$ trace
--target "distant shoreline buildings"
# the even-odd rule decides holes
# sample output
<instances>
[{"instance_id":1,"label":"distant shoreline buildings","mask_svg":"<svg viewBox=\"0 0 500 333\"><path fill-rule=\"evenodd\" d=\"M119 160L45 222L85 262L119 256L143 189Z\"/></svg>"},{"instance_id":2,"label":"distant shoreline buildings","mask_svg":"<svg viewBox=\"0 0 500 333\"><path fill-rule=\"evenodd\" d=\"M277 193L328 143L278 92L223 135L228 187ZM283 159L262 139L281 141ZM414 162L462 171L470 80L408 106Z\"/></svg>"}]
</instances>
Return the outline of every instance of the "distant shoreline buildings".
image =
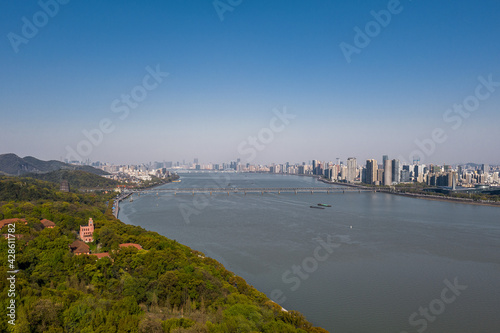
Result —
<instances>
[{"instance_id":1,"label":"distant shoreline buildings","mask_svg":"<svg viewBox=\"0 0 500 333\"><path fill-rule=\"evenodd\" d=\"M424 183L430 186L447 187L451 188L464 187L470 188L479 185L499 185L499 178L500 166L491 166L487 164L463 164L453 166L449 165L421 164L417 159L411 164L404 164L397 159L390 159L388 155L383 155L381 164L375 159L369 159L360 164L355 157L349 157L345 163L337 158L337 162L315 160L299 163L289 163L264 165L258 164L242 163L240 159L226 163L216 163L200 164L197 158L191 163L185 161L181 162L156 162L139 165L114 165L97 162L90 164L112 174L106 177L119 180L125 178L138 180L151 180L152 176L163 178L169 177L171 173L182 170L249 172L267 172L277 174L304 175L319 176L333 182L341 182L355 184L365 184L379 186L391 186L402 183Z\"/></svg>"}]
</instances>

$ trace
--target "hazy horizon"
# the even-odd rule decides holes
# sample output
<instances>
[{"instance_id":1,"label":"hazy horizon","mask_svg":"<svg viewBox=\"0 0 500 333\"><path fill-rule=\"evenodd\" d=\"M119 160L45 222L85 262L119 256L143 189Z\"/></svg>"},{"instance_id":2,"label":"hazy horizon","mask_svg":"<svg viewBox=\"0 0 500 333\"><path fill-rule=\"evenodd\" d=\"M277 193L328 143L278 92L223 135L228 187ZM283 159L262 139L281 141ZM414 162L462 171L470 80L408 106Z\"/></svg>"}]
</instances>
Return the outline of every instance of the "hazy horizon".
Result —
<instances>
[{"instance_id":1,"label":"hazy horizon","mask_svg":"<svg viewBox=\"0 0 500 333\"><path fill-rule=\"evenodd\" d=\"M271 3L260 1L233 1L223 9L214 7L213 2L151 1L147 3L57 2L46 1L10 2L2 5L0 28L4 37L0 43L1 69L0 97L3 101L0 154L8 153L48 160L62 160L75 155L94 161L129 164L157 161L191 161L197 157L202 164L227 162L239 158L243 163L262 164L291 162L300 163L315 159L326 161L356 157L360 165L372 157L380 162L382 155L409 161L418 154L421 164L500 163L493 150L499 141L500 71L498 60L500 48L498 12L500 3L490 0L478 4L465 1L364 1L353 3L334 1L280 1ZM257 147L250 142L256 137Z\"/></svg>"}]
</instances>

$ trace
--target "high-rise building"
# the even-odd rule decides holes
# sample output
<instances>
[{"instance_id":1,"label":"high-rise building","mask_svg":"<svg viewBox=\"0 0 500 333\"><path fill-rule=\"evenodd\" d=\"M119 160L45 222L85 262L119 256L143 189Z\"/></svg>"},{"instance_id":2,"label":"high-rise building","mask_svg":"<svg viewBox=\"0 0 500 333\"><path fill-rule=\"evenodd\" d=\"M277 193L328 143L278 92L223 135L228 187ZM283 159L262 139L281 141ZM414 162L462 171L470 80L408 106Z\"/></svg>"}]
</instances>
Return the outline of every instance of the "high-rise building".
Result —
<instances>
[{"instance_id":1,"label":"high-rise building","mask_svg":"<svg viewBox=\"0 0 500 333\"><path fill-rule=\"evenodd\" d=\"M383 159L382 160L384 166L385 161L388 160L388 155L383 155Z\"/></svg>"},{"instance_id":2,"label":"high-rise building","mask_svg":"<svg viewBox=\"0 0 500 333\"><path fill-rule=\"evenodd\" d=\"M374 184L377 180L377 173L378 165L376 160L372 159L366 161L366 183L369 184Z\"/></svg>"},{"instance_id":3,"label":"high-rise building","mask_svg":"<svg viewBox=\"0 0 500 333\"><path fill-rule=\"evenodd\" d=\"M298 174L305 174L305 165L299 165L298 168Z\"/></svg>"},{"instance_id":4,"label":"high-rise building","mask_svg":"<svg viewBox=\"0 0 500 333\"><path fill-rule=\"evenodd\" d=\"M377 177L375 183L375 185L379 185L383 184L384 180L384 169L377 169Z\"/></svg>"},{"instance_id":5,"label":"high-rise building","mask_svg":"<svg viewBox=\"0 0 500 333\"><path fill-rule=\"evenodd\" d=\"M424 176L424 171L425 165L416 164L416 165L412 166L414 167L414 171L413 175L414 179L412 180L419 182L423 182Z\"/></svg>"},{"instance_id":6,"label":"high-rise building","mask_svg":"<svg viewBox=\"0 0 500 333\"><path fill-rule=\"evenodd\" d=\"M400 182L400 163L398 159L393 159L392 162L392 182L397 184L398 183Z\"/></svg>"},{"instance_id":7,"label":"high-rise building","mask_svg":"<svg viewBox=\"0 0 500 333\"><path fill-rule=\"evenodd\" d=\"M350 183L354 182L355 179L357 175L357 163L356 158L352 157L349 157L347 161L347 170L346 181Z\"/></svg>"},{"instance_id":8,"label":"high-rise building","mask_svg":"<svg viewBox=\"0 0 500 333\"><path fill-rule=\"evenodd\" d=\"M317 160L313 160L312 163L312 167L313 175L318 175L319 168L318 168L320 164L321 163Z\"/></svg>"},{"instance_id":9,"label":"high-rise building","mask_svg":"<svg viewBox=\"0 0 500 333\"><path fill-rule=\"evenodd\" d=\"M400 182L410 182L410 176L409 169L402 169L400 175Z\"/></svg>"},{"instance_id":10,"label":"high-rise building","mask_svg":"<svg viewBox=\"0 0 500 333\"><path fill-rule=\"evenodd\" d=\"M194 164L198 164L199 162L198 163L198 158L194 158Z\"/></svg>"},{"instance_id":11,"label":"high-rise building","mask_svg":"<svg viewBox=\"0 0 500 333\"><path fill-rule=\"evenodd\" d=\"M489 169L490 169L488 164L482 164L481 169L482 173L485 174L489 173Z\"/></svg>"},{"instance_id":12,"label":"high-rise building","mask_svg":"<svg viewBox=\"0 0 500 333\"><path fill-rule=\"evenodd\" d=\"M388 159L387 159L385 160L384 161L383 167L384 169L384 179L383 184L384 186L388 186L392 185L392 161Z\"/></svg>"},{"instance_id":13,"label":"high-rise building","mask_svg":"<svg viewBox=\"0 0 500 333\"><path fill-rule=\"evenodd\" d=\"M366 178L366 168L362 168L360 172L360 176L362 184L363 183L367 183Z\"/></svg>"},{"instance_id":14,"label":"high-rise building","mask_svg":"<svg viewBox=\"0 0 500 333\"><path fill-rule=\"evenodd\" d=\"M340 179L344 181L346 180L347 174L347 166L341 165L340 168Z\"/></svg>"},{"instance_id":15,"label":"high-rise building","mask_svg":"<svg viewBox=\"0 0 500 333\"><path fill-rule=\"evenodd\" d=\"M323 169L324 171L323 164L321 163L322 162L318 163L317 168L316 175L323 175Z\"/></svg>"}]
</instances>

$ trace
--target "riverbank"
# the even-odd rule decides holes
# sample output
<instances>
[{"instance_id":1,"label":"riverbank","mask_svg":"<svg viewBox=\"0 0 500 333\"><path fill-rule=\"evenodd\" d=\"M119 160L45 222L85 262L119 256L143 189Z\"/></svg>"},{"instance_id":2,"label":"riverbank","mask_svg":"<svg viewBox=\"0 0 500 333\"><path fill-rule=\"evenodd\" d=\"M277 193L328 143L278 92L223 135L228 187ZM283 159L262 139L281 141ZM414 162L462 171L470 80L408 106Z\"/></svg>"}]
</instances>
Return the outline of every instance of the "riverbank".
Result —
<instances>
[{"instance_id":1,"label":"riverbank","mask_svg":"<svg viewBox=\"0 0 500 333\"><path fill-rule=\"evenodd\" d=\"M173 181L178 179L181 177L176 174L175 176L169 177L167 181L165 181L158 183L153 184L148 186L142 187L136 189L135 188L133 192L126 192L121 194L114 200L113 207L113 214L115 218L118 218L120 207L119 208L119 203L124 200L130 196L134 193L139 192L157 187L163 185L173 182Z\"/></svg>"},{"instance_id":2,"label":"riverbank","mask_svg":"<svg viewBox=\"0 0 500 333\"><path fill-rule=\"evenodd\" d=\"M373 187L355 184L351 184L347 183L329 181L318 176L318 180L327 184L345 186L358 188L365 189L373 189L374 192L377 192L391 194L420 199L458 203L486 206L500 207L500 202L486 201L474 201L473 199L465 198L459 198L447 196L440 196L428 194L412 193L403 192L382 188Z\"/></svg>"},{"instance_id":3,"label":"riverbank","mask_svg":"<svg viewBox=\"0 0 500 333\"><path fill-rule=\"evenodd\" d=\"M377 191L380 192L386 193L403 196L420 199L439 201L443 201L456 203L460 203L474 205L500 207L500 203L494 202L475 201L472 199L463 198L447 197L438 196L422 194L412 193L397 192L383 191Z\"/></svg>"}]
</instances>

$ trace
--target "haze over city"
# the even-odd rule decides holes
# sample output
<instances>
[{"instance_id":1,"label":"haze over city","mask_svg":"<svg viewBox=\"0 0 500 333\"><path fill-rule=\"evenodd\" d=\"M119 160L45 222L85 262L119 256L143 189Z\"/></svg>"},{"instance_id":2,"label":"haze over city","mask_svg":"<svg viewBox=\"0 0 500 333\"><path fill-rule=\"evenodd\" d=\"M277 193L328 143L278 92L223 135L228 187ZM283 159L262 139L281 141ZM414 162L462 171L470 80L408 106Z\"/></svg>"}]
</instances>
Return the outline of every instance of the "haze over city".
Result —
<instances>
[{"instance_id":1,"label":"haze over city","mask_svg":"<svg viewBox=\"0 0 500 333\"><path fill-rule=\"evenodd\" d=\"M145 3L72 2L45 9L36 1L4 3L0 12L0 27L4 37L0 43L1 67L0 97L3 102L0 152L35 156L42 159L65 159L80 147L80 157L90 160L117 163L137 163L159 160L179 161L197 158L202 163L249 159L249 137L265 138L251 163L345 159L353 155L360 161L385 155L410 161L413 152L420 151L423 163L500 163L494 149L499 140L500 70L498 60L500 48L498 15L500 4L496 1L482 1L481 5L468 1L366 1L351 3L336 1L259 1L234 1L234 6L218 7L211 1L152 1ZM277 112L289 114L288 122L274 121ZM85 132L96 142L82 146L81 141L91 141ZM45 10L47 19L37 13Z\"/></svg>"}]
</instances>

